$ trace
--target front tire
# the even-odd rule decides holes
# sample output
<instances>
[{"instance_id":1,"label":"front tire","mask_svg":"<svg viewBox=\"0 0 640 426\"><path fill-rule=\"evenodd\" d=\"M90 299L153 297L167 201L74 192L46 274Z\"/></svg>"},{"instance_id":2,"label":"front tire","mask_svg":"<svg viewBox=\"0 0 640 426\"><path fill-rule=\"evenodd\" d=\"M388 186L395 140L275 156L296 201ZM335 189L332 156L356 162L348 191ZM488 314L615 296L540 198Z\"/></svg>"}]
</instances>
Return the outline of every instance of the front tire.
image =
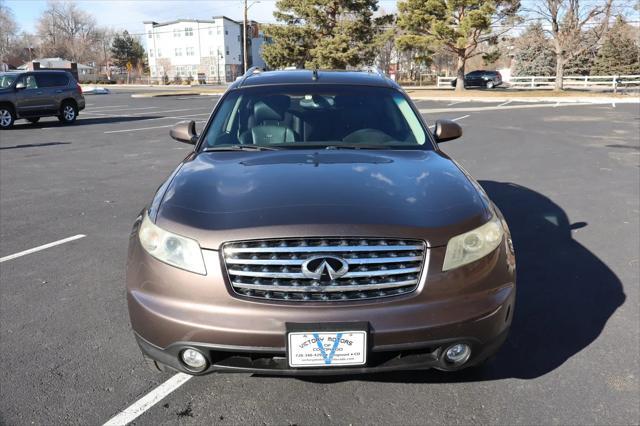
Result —
<instances>
[{"instance_id":1,"label":"front tire","mask_svg":"<svg viewBox=\"0 0 640 426\"><path fill-rule=\"evenodd\" d=\"M491 89L495 87L495 85L493 81L489 80L486 84L486 88L489 89Z\"/></svg>"},{"instance_id":2,"label":"front tire","mask_svg":"<svg viewBox=\"0 0 640 426\"><path fill-rule=\"evenodd\" d=\"M78 110L76 106L70 102L66 102L61 105L60 112L58 116L59 121L65 124L69 124L73 123L76 119L78 114Z\"/></svg>"},{"instance_id":3,"label":"front tire","mask_svg":"<svg viewBox=\"0 0 640 426\"><path fill-rule=\"evenodd\" d=\"M156 373L160 372L167 373L173 373L178 371L164 364L154 360L147 356L143 354L143 356L145 363L150 371L152 371Z\"/></svg>"},{"instance_id":4,"label":"front tire","mask_svg":"<svg viewBox=\"0 0 640 426\"><path fill-rule=\"evenodd\" d=\"M13 125L15 121L15 114L12 108L2 105L4 106L0 106L0 129L4 130L6 129L10 129Z\"/></svg>"}]
</instances>

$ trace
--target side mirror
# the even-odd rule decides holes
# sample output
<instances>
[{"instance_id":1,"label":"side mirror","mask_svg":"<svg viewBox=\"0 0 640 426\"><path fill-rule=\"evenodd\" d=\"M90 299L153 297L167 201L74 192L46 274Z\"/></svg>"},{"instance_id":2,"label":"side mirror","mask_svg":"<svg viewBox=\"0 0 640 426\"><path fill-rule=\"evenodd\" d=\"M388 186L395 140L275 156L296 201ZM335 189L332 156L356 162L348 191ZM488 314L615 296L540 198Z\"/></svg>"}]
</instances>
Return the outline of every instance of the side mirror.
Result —
<instances>
[{"instance_id":1,"label":"side mirror","mask_svg":"<svg viewBox=\"0 0 640 426\"><path fill-rule=\"evenodd\" d=\"M451 140L456 139L462 136L463 132L461 127L456 123L452 121L448 120L437 120L435 124L434 135L436 142L440 143Z\"/></svg>"},{"instance_id":2,"label":"side mirror","mask_svg":"<svg viewBox=\"0 0 640 426\"><path fill-rule=\"evenodd\" d=\"M182 121L176 124L170 131L170 136L177 141L193 145L197 142L198 136L196 133L196 128L195 121L191 120L192 121Z\"/></svg>"},{"instance_id":3,"label":"side mirror","mask_svg":"<svg viewBox=\"0 0 640 426\"><path fill-rule=\"evenodd\" d=\"M24 82L21 81L16 83L15 88L17 90L21 90L26 88L26 86Z\"/></svg>"}]
</instances>

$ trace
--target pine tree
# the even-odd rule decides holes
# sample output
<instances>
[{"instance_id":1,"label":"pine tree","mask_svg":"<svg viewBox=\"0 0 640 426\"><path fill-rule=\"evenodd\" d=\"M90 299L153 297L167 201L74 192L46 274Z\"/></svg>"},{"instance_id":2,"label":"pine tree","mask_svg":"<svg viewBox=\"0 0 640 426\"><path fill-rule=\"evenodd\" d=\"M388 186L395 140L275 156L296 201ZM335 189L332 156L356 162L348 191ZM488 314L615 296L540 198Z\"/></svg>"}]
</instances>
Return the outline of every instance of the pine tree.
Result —
<instances>
[{"instance_id":1,"label":"pine tree","mask_svg":"<svg viewBox=\"0 0 640 426\"><path fill-rule=\"evenodd\" d=\"M554 75L555 69L555 56L550 41L546 38L544 30L540 23L529 25L526 29L514 42L515 52L514 76L550 76Z\"/></svg>"},{"instance_id":2,"label":"pine tree","mask_svg":"<svg viewBox=\"0 0 640 426\"><path fill-rule=\"evenodd\" d=\"M497 45L499 33L494 32L494 26L501 25L505 33L511 23L515 22L516 14L520 4L519 0L403 0L398 3L399 14L398 21L399 25L405 32L405 38L412 37L411 43L420 45L424 51L427 45L444 48L457 56L457 75L456 90L464 90L464 78L466 61L471 57L485 53L477 51L478 45L483 44Z\"/></svg>"},{"instance_id":3,"label":"pine tree","mask_svg":"<svg viewBox=\"0 0 640 426\"><path fill-rule=\"evenodd\" d=\"M599 50L591 74L594 75L631 75L640 74L640 46L632 33L633 29L619 16L606 37L603 44Z\"/></svg>"},{"instance_id":4,"label":"pine tree","mask_svg":"<svg viewBox=\"0 0 640 426\"><path fill-rule=\"evenodd\" d=\"M262 55L268 65L273 68L292 66L303 68L343 69L349 66L368 65L373 63L378 45L377 38L382 32L382 25L390 22L392 16L372 17L378 9L378 0L278 0L274 14L279 24L265 26L265 36L272 40L263 46Z\"/></svg>"},{"instance_id":5,"label":"pine tree","mask_svg":"<svg viewBox=\"0 0 640 426\"><path fill-rule=\"evenodd\" d=\"M121 34L116 34L112 42L111 51L113 58L115 64L120 67L126 67L129 62L132 67L136 67L144 62L145 54L144 48L138 40L133 37L126 30Z\"/></svg>"}]
</instances>

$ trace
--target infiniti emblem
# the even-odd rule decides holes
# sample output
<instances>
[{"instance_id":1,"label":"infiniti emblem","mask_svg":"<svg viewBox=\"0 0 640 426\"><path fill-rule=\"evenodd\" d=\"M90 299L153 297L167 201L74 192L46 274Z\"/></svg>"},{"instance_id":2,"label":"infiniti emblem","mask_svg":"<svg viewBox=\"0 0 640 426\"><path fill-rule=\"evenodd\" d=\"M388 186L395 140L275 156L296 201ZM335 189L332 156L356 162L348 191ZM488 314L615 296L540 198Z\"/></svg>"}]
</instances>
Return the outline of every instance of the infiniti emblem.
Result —
<instances>
[{"instance_id":1,"label":"infiniti emblem","mask_svg":"<svg viewBox=\"0 0 640 426\"><path fill-rule=\"evenodd\" d=\"M304 276L311 279L321 280L323 276L328 275L329 279L332 280L342 277L348 272L349 266L345 260L339 257L326 255L320 255L316 256L313 256L306 260L302 265L302 271Z\"/></svg>"}]
</instances>

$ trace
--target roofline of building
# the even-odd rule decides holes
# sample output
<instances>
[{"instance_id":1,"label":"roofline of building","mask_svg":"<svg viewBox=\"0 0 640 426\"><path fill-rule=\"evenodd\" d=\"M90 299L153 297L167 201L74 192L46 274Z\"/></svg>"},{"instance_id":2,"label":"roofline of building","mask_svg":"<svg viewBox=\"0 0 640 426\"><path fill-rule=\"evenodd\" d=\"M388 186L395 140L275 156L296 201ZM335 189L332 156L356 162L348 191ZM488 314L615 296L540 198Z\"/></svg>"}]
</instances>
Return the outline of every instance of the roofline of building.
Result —
<instances>
[{"instance_id":1,"label":"roofline of building","mask_svg":"<svg viewBox=\"0 0 640 426\"><path fill-rule=\"evenodd\" d=\"M240 24L240 22L225 16L221 15L219 16L213 16L211 20L193 19L178 19L170 21L165 22L147 21L143 21L143 24L152 24L153 28L157 27L170 25L182 22L203 23L215 23L215 20L220 19L225 19L236 24Z\"/></svg>"}]
</instances>

